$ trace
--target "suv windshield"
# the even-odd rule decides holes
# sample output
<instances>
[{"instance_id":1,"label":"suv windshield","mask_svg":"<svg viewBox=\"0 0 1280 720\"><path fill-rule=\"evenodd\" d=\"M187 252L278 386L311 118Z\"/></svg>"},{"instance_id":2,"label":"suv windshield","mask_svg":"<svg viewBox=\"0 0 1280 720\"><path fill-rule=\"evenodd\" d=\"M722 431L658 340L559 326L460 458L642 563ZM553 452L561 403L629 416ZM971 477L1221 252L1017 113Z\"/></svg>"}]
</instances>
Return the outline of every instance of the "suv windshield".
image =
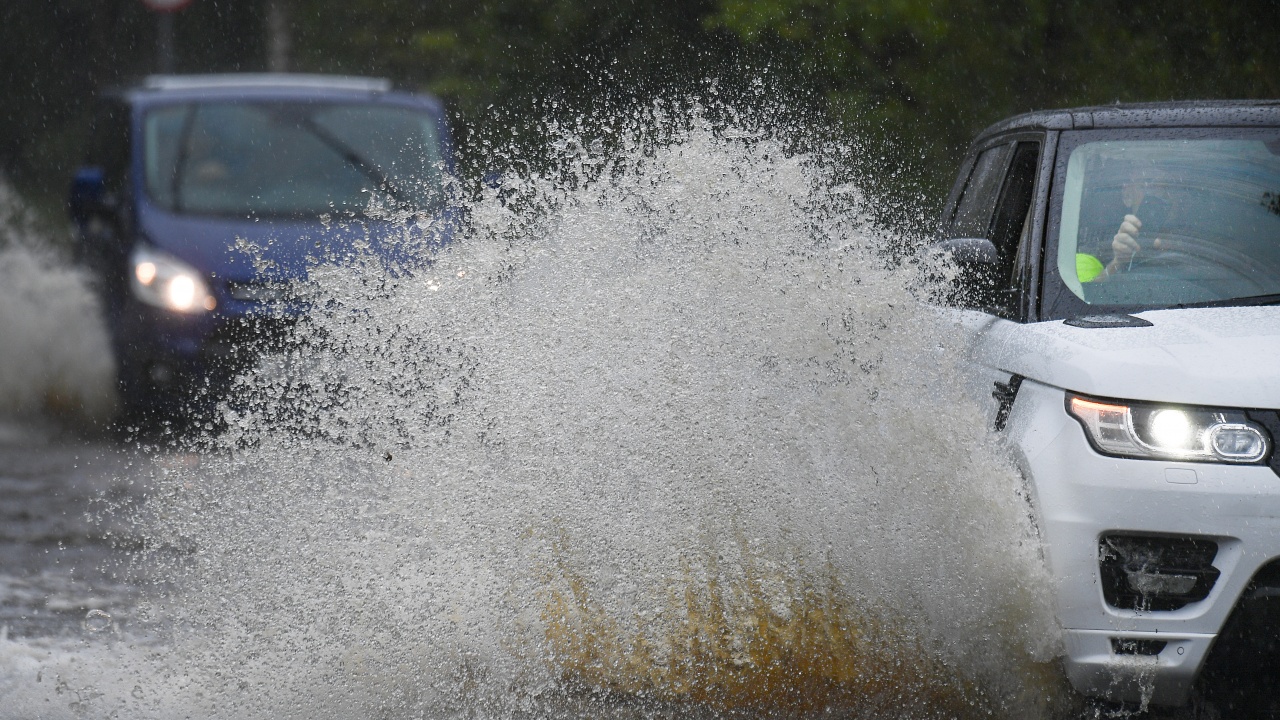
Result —
<instances>
[{"instance_id":1,"label":"suv windshield","mask_svg":"<svg viewBox=\"0 0 1280 720\"><path fill-rule=\"evenodd\" d=\"M192 214L274 216L317 216L327 213L363 214L374 200L386 205L433 211L441 202L443 166L436 118L425 111L387 105L286 102L204 102L162 106L147 112L144 123L144 160L147 190L153 202L171 211Z\"/></svg>"},{"instance_id":2,"label":"suv windshield","mask_svg":"<svg viewBox=\"0 0 1280 720\"><path fill-rule=\"evenodd\" d=\"M1054 209L1056 250L1046 268L1046 301L1052 315L1061 317L1101 306L1134 310L1189 305L1251 304L1280 301L1280 255L1280 132L1225 129L1221 131L1199 130L1100 131L1065 133L1059 158Z\"/></svg>"}]
</instances>

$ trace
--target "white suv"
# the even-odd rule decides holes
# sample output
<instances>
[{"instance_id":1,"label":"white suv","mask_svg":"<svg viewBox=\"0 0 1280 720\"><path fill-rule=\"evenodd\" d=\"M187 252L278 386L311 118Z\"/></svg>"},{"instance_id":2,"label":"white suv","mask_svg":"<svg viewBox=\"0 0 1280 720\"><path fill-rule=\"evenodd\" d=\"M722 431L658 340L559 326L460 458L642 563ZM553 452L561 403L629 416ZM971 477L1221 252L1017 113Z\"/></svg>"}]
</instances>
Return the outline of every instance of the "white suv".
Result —
<instances>
[{"instance_id":1,"label":"white suv","mask_svg":"<svg viewBox=\"0 0 1280 720\"><path fill-rule=\"evenodd\" d=\"M1188 103L1075 109L1027 114L994 125L977 138L948 201L937 246L955 261L952 302L973 334L973 356L990 397L991 422L1006 438L1025 476L1055 589L1070 681L1083 693L1112 700L1177 705L1187 702L1200 679L1219 677L1219 686L1265 690L1280 675L1280 537L1280 287L1280 104L1261 103Z\"/></svg>"}]
</instances>

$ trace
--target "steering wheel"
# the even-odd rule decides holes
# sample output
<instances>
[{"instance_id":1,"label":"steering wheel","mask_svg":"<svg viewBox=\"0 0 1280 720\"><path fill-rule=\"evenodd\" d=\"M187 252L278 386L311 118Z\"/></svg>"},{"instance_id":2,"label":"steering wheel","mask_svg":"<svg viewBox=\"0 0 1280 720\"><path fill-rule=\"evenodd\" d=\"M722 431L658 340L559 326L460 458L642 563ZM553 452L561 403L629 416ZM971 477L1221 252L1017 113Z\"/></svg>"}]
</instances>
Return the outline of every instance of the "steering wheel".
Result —
<instances>
[{"instance_id":1,"label":"steering wheel","mask_svg":"<svg viewBox=\"0 0 1280 720\"><path fill-rule=\"evenodd\" d=\"M1228 284L1250 288L1244 294L1264 294L1272 289L1261 284L1252 270L1257 264L1255 260L1246 254L1222 245L1210 243L1192 238L1174 236L1161 238L1162 247L1158 249L1148 247L1136 254L1121 275L1140 273L1144 275L1174 279L1208 289L1215 285ZM1212 269L1214 276L1209 278L1196 276L1188 277L1177 271L1182 268L1201 269Z\"/></svg>"}]
</instances>

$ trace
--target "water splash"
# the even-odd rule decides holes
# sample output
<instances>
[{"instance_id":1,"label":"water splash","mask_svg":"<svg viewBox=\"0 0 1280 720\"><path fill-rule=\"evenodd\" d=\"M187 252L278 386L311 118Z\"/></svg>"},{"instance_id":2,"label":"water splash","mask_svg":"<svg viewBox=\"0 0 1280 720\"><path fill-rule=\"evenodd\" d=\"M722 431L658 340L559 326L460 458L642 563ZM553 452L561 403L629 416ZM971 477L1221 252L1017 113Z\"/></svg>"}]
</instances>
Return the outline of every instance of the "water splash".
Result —
<instances>
[{"instance_id":1,"label":"water splash","mask_svg":"<svg viewBox=\"0 0 1280 720\"><path fill-rule=\"evenodd\" d=\"M13 189L0 178L0 415L16 417L47 411L75 420L99 421L109 418L114 409L114 368L107 338L101 323L97 301L84 274L54 252L55 244L42 232Z\"/></svg>"},{"instance_id":2,"label":"water splash","mask_svg":"<svg viewBox=\"0 0 1280 720\"><path fill-rule=\"evenodd\" d=\"M83 622L84 627L87 632L98 633L111 629L113 621L111 615L100 609L91 609L87 613Z\"/></svg>"},{"instance_id":3,"label":"water splash","mask_svg":"<svg viewBox=\"0 0 1280 720\"><path fill-rule=\"evenodd\" d=\"M150 655L124 654L120 696L97 704L152 717L178 706L195 717L804 717L831 712L866 717L1017 717L1053 715L1066 705L1051 663L1057 645L1045 578L1011 463L989 436L964 387L960 330L916 299L917 273L883 259L888 238L868 221L867 199L810 157L753 128L718 128L696 119L659 134L621 128L607 145L560 130L555 170L510 175L469 205L470 229L428 270L409 275L386 272L375 259L346 268L320 268L300 291L318 310L298 326L288 349L243 378L223 411L226 431L207 439L199 459L159 479L145 519L161 575L179 590L153 593L135 614L164 640Z\"/></svg>"}]
</instances>

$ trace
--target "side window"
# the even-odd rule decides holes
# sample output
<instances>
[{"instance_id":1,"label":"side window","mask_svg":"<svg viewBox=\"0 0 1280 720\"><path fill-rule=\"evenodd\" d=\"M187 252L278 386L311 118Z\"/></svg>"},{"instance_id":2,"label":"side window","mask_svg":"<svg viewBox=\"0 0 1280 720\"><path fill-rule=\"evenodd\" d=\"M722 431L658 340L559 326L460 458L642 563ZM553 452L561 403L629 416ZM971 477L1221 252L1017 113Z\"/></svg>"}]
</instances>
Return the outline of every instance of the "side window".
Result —
<instances>
[{"instance_id":1,"label":"side window","mask_svg":"<svg viewBox=\"0 0 1280 720\"><path fill-rule=\"evenodd\" d=\"M1012 145L1005 144L985 150L977 158L969 179L957 205L951 228L950 238L986 238Z\"/></svg>"},{"instance_id":2,"label":"side window","mask_svg":"<svg viewBox=\"0 0 1280 720\"><path fill-rule=\"evenodd\" d=\"M1036 174L1039 165L1040 145L1035 142L1019 142L1015 147L1009 169L1004 181L987 236L996 247L999 259L996 277L1009 297L1016 300L1017 290L1022 287L1026 254L1019 251L1030 231L1029 216L1031 211ZM1010 312L1017 309L1009 306Z\"/></svg>"},{"instance_id":3,"label":"side window","mask_svg":"<svg viewBox=\"0 0 1280 720\"><path fill-rule=\"evenodd\" d=\"M972 173L957 206L950 233L952 238L981 238L989 240L995 248L995 262L982 264L980 274L968 276L964 283L962 304L1012 319L1020 319L1023 311L1023 292L1028 282L1027 265L1028 252L1023 250L1030 236L1030 219L1040 154L1040 142L1023 141L989 148L976 158Z\"/></svg>"}]
</instances>

